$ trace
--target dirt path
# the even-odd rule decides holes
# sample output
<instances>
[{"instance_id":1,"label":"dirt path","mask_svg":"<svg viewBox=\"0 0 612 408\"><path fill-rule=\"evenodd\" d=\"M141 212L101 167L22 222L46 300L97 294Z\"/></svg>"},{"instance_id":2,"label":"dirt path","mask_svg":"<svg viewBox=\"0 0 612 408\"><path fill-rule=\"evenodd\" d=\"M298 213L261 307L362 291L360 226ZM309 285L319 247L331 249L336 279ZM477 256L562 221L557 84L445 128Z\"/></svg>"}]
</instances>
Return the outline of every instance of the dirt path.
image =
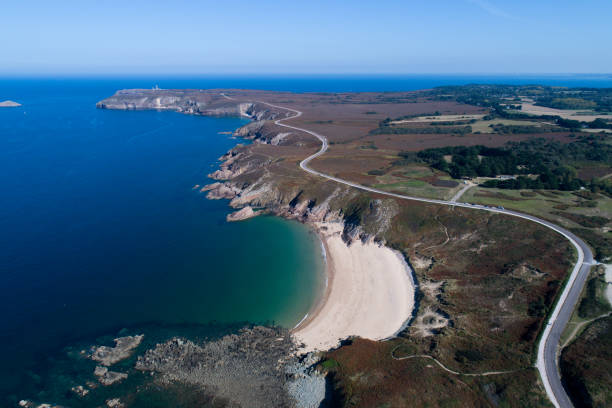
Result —
<instances>
[{"instance_id":1,"label":"dirt path","mask_svg":"<svg viewBox=\"0 0 612 408\"><path fill-rule=\"evenodd\" d=\"M612 312L608 312L608 313L603 314L592 319L587 320L579 323L575 326L571 333L568 337L566 341L561 345L560 344L560 349L562 349L568 346L574 339L577 333L585 326L595 321L608 316L612 314Z\"/></svg>"},{"instance_id":2,"label":"dirt path","mask_svg":"<svg viewBox=\"0 0 612 408\"><path fill-rule=\"evenodd\" d=\"M419 358L424 358L432 360L439 366L444 370L450 373L455 375L466 376L485 376L496 375L507 374L515 372L520 371L519 369L515 370L503 371L492 371L480 373L463 373L452 370L442 364L440 361L433 357L428 355L413 355L401 357L397 357L393 354L396 351L397 347L391 352L391 357L395 360L401 360Z\"/></svg>"}]
</instances>

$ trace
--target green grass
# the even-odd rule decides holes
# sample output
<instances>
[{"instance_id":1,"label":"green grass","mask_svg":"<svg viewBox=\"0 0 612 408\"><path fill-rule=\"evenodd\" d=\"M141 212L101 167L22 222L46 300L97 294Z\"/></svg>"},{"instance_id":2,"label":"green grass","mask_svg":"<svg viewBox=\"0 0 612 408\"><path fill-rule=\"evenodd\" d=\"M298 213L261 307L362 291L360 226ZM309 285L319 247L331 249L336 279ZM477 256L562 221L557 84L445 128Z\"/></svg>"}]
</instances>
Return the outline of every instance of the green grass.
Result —
<instances>
[{"instance_id":1,"label":"green grass","mask_svg":"<svg viewBox=\"0 0 612 408\"><path fill-rule=\"evenodd\" d=\"M427 179L433 176L437 177L442 180L453 180L446 174L419 164L405 166L395 166L388 170L382 175L375 174L377 182L371 186L385 191L425 198L447 199L451 197L462 185L452 188L432 185L421 179Z\"/></svg>"},{"instance_id":2,"label":"green grass","mask_svg":"<svg viewBox=\"0 0 612 408\"><path fill-rule=\"evenodd\" d=\"M333 359L326 359L320 364L323 369L328 370L336 368L339 365L337 361Z\"/></svg>"},{"instance_id":3,"label":"green grass","mask_svg":"<svg viewBox=\"0 0 612 408\"><path fill-rule=\"evenodd\" d=\"M597 199L594 207L577 206L583 199L569 192L549 191L535 192L531 190L510 190L474 187L462 196L461 201L465 202L495 206L499 205L552 220L568 228L583 226L562 216L553 213L561 210L569 213L593 217L604 217L609 218L612 214L612 200L602 195ZM484 197L483 194L495 195L495 197ZM555 206L562 206L556 209Z\"/></svg>"},{"instance_id":4,"label":"green grass","mask_svg":"<svg viewBox=\"0 0 612 408\"><path fill-rule=\"evenodd\" d=\"M605 228L604 221L612 218L612 199L600 194L593 200L587 200L569 192L553 191L511 190L493 189L478 187L474 187L462 196L461 201L492 206L499 206L530 214L549 220L570 230L583 239L591 246L594 251L596 259L601 260L612 255L612 240L611 233ZM584 227L587 225L592 228ZM600 221L599 223L591 221Z\"/></svg>"},{"instance_id":5,"label":"green grass","mask_svg":"<svg viewBox=\"0 0 612 408\"><path fill-rule=\"evenodd\" d=\"M530 121L525 121L504 119L498 118L499 119L487 120L479 120L475 123L471 124L473 132L488 133L496 133L490 125L495 125L499 124L507 126L534 126L538 127L542 126L542 122Z\"/></svg>"},{"instance_id":6,"label":"green grass","mask_svg":"<svg viewBox=\"0 0 612 408\"><path fill-rule=\"evenodd\" d=\"M412 196L428 198L445 199L449 197L454 190L443 187L437 187L420 180L409 180L405 181L386 184L376 184L372 187L382 190L390 192L408 195Z\"/></svg>"}]
</instances>

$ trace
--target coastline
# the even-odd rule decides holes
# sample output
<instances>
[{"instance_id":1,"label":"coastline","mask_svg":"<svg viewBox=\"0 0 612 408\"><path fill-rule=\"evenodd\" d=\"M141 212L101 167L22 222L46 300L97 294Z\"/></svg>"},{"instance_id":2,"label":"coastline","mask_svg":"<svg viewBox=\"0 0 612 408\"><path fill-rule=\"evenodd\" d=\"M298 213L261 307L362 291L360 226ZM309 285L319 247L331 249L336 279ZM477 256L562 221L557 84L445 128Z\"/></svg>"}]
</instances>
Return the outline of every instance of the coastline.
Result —
<instances>
[{"instance_id":1,"label":"coastline","mask_svg":"<svg viewBox=\"0 0 612 408\"><path fill-rule=\"evenodd\" d=\"M292 330L292 334L298 344L303 344L300 354L316 351L325 351L339 346L341 341L352 336L356 336L372 340L382 340L397 335L411 318L414 305L415 288L410 267L396 251L371 241L365 242L358 240L348 244L342 240L341 233L343 226L341 222L318 222L310 223L321 239L326 251L326 270L328 283L322 296L305 318Z\"/></svg>"},{"instance_id":2,"label":"coastline","mask_svg":"<svg viewBox=\"0 0 612 408\"><path fill-rule=\"evenodd\" d=\"M294 333L305 328L313 321L319 318L321 311L327 302L328 301L335 274L333 266L330 262L332 258L329 255L329 250L326 238L322 233L320 229L315 225L307 223L306 225L312 229L319 239L321 243L324 262L324 285L321 291L317 295L313 304L306 314L290 331Z\"/></svg>"},{"instance_id":3,"label":"coastline","mask_svg":"<svg viewBox=\"0 0 612 408\"><path fill-rule=\"evenodd\" d=\"M349 244L341 238L344 225L342 217L329 209L329 201L337 192L315 208L309 209L306 202L277 206L259 202L262 191L252 186L245 189L228 181L241 174L243 169L235 163L244 153L233 148L220 158L222 163L219 169L208 176L217 182L202 187L196 186L202 192L207 192L207 199L230 199L230 207L237 210L227 215L227 221L240 221L265 213L287 219L296 219L311 228L321 241L324 263L324 282L310 309L290 331L295 342L299 347L297 354L302 355L317 351L327 351L340 346L341 341L354 336L372 340L385 340L396 336L405 329L412 319L415 305L416 286L413 272L401 253L375 242L371 236L363 243L356 235ZM244 139L241 130L258 122L251 122L233 133ZM254 211L251 205L254 201L258 210Z\"/></svg>"}]
</instances>

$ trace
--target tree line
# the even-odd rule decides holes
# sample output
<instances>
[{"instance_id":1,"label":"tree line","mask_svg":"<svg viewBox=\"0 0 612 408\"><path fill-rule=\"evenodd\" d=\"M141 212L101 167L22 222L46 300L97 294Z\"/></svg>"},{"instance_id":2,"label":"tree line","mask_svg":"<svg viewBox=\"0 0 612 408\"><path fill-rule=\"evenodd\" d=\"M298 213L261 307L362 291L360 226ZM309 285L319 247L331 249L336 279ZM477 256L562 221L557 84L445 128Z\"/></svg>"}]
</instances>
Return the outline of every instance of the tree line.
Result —
<instances>
[{"instance_id":1,"label":"tree line","mask_svg":"<svg viewBox=\"0 0 612 408\"><path fill-rule=\"evenodd\" d=\"M426 149L415 154L410 151L399 155L405 160L422 161L439 170L446 172L456 179L479 177L495 177L501 175L512 175L516 178L504 180L492 180L485 182L482 186L510 189L542 189L575 190L589 185L584 181L577 177L574 166L580 162L596 162L612 165L612 147L597 136L586 136L578 139L574 142L565 144L540 138L536 138L520 142L512 142L501 148L494 148L483 146L454 146ZM606 189L610 186L606 184L595 187L601 189Z\"/></svg>"}]
</instances>

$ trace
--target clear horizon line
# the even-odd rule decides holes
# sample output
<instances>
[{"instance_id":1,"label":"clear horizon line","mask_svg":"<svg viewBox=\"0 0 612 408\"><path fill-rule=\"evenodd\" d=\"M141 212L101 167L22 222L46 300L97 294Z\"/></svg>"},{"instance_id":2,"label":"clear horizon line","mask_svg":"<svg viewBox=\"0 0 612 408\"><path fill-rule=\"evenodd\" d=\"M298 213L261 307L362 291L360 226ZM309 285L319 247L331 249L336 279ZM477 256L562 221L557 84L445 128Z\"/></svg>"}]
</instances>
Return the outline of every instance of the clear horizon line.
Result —
<instances>
[{"instance_id":1,"label":"clear horizon line","mask_svg":"<svg viewBox=\"0 0 612 408\"><path fill-rule=\"evenodd\" d=\"M351 77L361 76L382 77L387 76L391 77L414 76L472 76L483 75L495 77L496 76L568 76L612 76L612 72L450 72L446 73L432 72L325 72L235 72L161 72L157 73L151 72L112 72L108 73L96 72L64 72L46 73L42 72L38 73L0 73L0 78L17 78L15 77L31 78L94 77L167 77L229 77L246 76L257 77L280 76L290 77L321 76L344 76Z\"/></svg>"}]
</instances>

